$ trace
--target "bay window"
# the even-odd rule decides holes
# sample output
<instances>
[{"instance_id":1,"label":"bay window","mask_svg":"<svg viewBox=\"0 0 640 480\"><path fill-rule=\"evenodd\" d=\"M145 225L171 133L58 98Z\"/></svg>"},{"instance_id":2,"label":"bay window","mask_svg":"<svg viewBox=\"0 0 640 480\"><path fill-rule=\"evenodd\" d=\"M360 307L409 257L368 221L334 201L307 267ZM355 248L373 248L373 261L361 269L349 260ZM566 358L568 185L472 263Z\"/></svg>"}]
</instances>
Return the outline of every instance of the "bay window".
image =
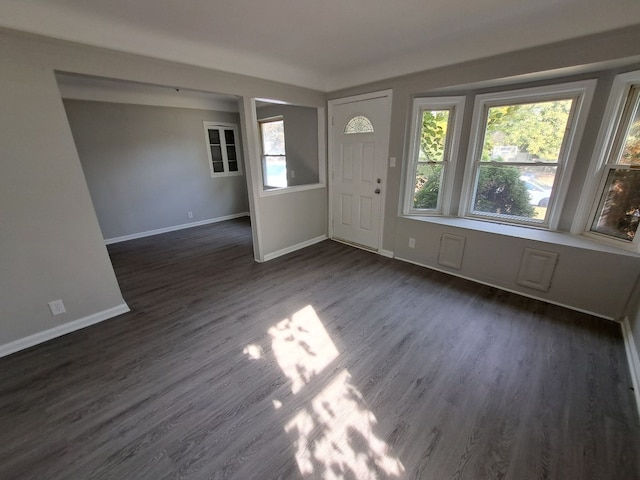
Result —
<instances>
[{"instance_id":1,"label":"bay window","mask_svg":"<svg viewBox=\"0 0 640 480\"><path fill-rule=\"evenodd\" d=\"M593 195L594 200L587 224L586 234L603 241L634 250L640 250L640 241L636 235L640 219L640 71L619 75L615 80L596 152L596 169L597 186Z\"/></svg>"},{"instance_id":2,"label":"bay window","mask_svg":"<svg viewBox=\"0 0 640 480\"><path fill-rule=\"evenodd\" d=\"M465 97L440 97L438 98L416 98L413 103L412 122L412 140L410 148L408 170L406 181L404 208L404 214L449 214L453 176L458 147Z\"/></svg>"},{"instance_id":3,"label":"bay window","mask_svg":"<svg viewBox=\"0 0 640 480\"><path fill-rule=\"evenodd\" d=\"M568 179L572 169L595 81L586 81L519 90L478 95L475 102L470 145L463 189L464 216L499 222L556 229L563 196L568 186Z\"/></svg>"}]
</instances>

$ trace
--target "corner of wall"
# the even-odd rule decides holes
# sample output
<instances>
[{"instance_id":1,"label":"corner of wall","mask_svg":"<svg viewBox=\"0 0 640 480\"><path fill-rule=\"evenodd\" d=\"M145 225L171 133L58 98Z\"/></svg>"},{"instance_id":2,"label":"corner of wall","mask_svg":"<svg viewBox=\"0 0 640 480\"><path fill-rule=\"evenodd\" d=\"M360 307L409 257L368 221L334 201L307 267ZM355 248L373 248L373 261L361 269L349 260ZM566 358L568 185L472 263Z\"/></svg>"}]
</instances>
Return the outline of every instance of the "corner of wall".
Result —
<instances>
[{"instance_id":1,"label":"corner of wall","mask_svg":"<svg viewBox=\"0 0 640 480\"><path fill-rule=\"evenodd\" d=\"M638 409L639 421L640 419L640 358L633 335L629 318L627 315L622 322L622 330L627 356L636 403Z\"/></svg>"}]
</instances>

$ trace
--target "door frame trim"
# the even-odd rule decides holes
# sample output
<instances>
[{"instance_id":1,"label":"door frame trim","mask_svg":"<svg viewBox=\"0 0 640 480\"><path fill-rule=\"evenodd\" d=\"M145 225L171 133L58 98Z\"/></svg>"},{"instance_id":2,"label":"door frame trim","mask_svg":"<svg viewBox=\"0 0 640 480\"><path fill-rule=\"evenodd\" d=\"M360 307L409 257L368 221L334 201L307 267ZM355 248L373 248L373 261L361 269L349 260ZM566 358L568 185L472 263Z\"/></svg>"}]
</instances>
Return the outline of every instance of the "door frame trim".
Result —
<instances>
[{"instance_id":1,"label":"door frame trim","mask_svg":"<svg viewBox=\"0 0 640 480\"><path fill-rule=\"evenodd\" d=\"M327 165L328 169L327 173L328 197L328 228L329 238L334 239L333 218L333 169L335 161L333 157L333 148L335 141L333 134L333 126L334 108L337 106L367 100L387 97L389 104L389 137L390 133L393 89L387 89L379 91L334 99L328 101L327 118ZM387 176L389 152L389 142L391 138L387 138L387 146L382 176L383 184L386 187L382 189L381 196L380 225L377 250L370 250L381 254L386 251L383 248L384 223L386 204Z\"/></svg>"}]
</instances>

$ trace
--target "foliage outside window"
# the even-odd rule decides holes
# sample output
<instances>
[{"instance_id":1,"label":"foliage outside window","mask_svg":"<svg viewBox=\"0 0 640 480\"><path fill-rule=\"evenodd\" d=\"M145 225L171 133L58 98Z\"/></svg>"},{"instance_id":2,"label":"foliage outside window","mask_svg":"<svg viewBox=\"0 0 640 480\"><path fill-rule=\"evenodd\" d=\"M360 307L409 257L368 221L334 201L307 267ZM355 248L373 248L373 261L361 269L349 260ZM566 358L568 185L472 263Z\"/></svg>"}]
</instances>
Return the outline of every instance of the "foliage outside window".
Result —
<instances>
[{"instance_id":1,"label":"foliage outside window","mask_svg":"<svg viewBox=\"0 0 640 480\"><path fill-rule=\"evenodd\" d=\"M207 151L211 176L216 177L241 175L241 165L237 147L237 143L239 139L236 126L232 124L225 124L209 122L203 122L205 131L207 146Z\"/></svg>"},{"instance_id":2,"label":"foliage outside window","mask_svg":"<svg viewBox=\"0 0 640 480\"><path fill-rule=\"evenodd\" d=\"M626 87L622 100L622 106L616 122L617 127L611 132L608 151L601 173L601 179L588 228L589 232L637 249L640 244L636 234L640 220L640 84L633 84ZM640 72L636 73L637 80L640 81Z\"/></svg>"},{"instance_id":3,"label":"foliage outside window","mask_svg":"<svg viewBox=\"0 0 640 480\"><path fill-rule=\"evenodd\" d=\"M456 160L464 97L441 97L439 98L414 98L412 126L412 138L410 173L407 177L404 214L448 213L454 164Z\"/></svg>"},{"instance_id":4,"label":"foliage outside window","mask_svg":"<svg viewBox=\"0 0 640 480\"><path fill-rule=\"evenodd\" d=\"M549 226L552 213L557 202L560 180L567 169L578 122L579 115L587 87L582 83L484 95L477 96L472 143L473 147L467 173L467 215L496 221L537 226Z\"/></svg>"},{"instance_id":5,"label":"foliage outside window","mask_svg":"<svg viewBox=\"0 0 640 480\"><path fill-rule=\"evenodd\" d=\"M262 146L262 158L264 186L268 188L283 188L288 186L287 166L286 159L285 142L284 121L283 117L276 117L259 121Z\"/></svg>"}]
</instances>

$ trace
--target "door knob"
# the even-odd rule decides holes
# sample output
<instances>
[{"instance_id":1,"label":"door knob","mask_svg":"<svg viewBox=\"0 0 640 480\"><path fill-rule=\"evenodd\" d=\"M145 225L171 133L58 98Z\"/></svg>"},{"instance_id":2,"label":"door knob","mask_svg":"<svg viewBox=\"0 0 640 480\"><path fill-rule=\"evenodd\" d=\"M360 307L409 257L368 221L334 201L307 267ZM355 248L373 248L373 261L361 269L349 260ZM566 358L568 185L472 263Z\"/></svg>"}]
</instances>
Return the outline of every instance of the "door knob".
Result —
<instances>
[{"instance_id":1,"label":"door knob","mask_svg":"<svg viewBox=\"0 0 640 480\"><path fill-rule=\"evenodd\" d=\"M376 189L375 190L375 194L380 194L380 189L378 188Z\"/></svg>"}]
</instances>

